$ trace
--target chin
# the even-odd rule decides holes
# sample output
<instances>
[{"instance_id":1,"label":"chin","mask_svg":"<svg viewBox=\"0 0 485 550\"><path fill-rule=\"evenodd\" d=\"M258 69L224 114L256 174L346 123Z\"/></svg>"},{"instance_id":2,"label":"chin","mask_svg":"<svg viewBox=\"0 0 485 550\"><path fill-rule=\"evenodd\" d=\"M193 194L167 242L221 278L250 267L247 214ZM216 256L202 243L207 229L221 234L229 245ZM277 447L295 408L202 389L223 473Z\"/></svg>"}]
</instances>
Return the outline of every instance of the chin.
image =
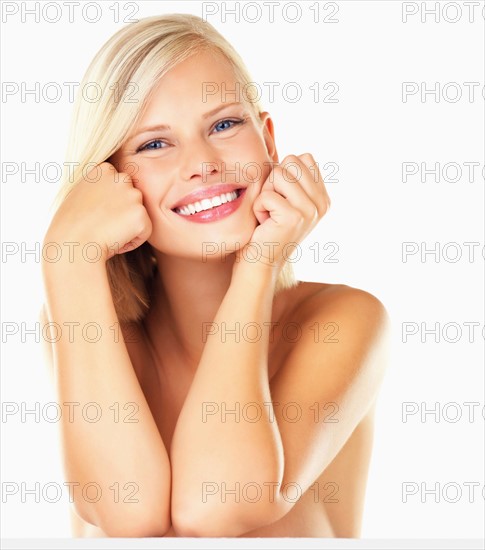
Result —
<instances>
[{"instance_id":1,"label":"chin","mask_svg":"<svg viewBox=\"0 0 485 550\"><path fill-rule=\"evenodd\" d=\"M155 249L164 255L194 260L211 261L223 261L225 257L237 252L249 242L258 224L256 219L252 214L251 219L246 219L243 225L240 220L236 227L228 224L224 228L211 226L213 224L195 224L194 231L188 231L183 235L177 231L177 238L171 238L167 240L167 230L162 230L163 238L156 238L156 230L155 227L148 242Z\"/></svg>"}]
</instances>

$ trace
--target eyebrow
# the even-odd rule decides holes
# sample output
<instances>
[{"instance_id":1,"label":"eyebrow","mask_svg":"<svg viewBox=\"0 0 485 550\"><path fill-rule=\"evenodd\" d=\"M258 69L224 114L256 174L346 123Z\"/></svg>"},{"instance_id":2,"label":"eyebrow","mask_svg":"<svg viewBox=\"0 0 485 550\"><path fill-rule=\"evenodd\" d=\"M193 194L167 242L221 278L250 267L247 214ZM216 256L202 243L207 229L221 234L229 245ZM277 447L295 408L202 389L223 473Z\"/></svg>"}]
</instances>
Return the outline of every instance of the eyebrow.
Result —
<instances>
[{"instance_id":1,"label":"eyebrow","mask_svg":"<svg viewBox=\"0 0 485 550\"><path fill-rule=\"evenodd\" d=\"M141 134L156 131L170 130L172 128L168 125L163 125L157 124L159 125L155 125L143 128L136 132L137 133L133 135L128 139L132 139L136 137ZM229 107L234 106L239 106L244 105L240 102L234 102L230 103L226 103L222 104L208 112L202 115L202 119L206 119L212 116L222 110Z\"/></svg>"}]
</instances>

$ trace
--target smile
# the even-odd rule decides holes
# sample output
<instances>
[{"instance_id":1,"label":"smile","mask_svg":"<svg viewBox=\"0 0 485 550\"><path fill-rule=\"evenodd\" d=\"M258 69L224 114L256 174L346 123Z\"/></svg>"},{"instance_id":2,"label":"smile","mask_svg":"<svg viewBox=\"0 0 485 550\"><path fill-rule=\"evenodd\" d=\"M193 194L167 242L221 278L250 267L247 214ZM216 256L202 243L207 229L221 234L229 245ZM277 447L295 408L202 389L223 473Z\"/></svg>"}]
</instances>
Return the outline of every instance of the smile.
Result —
<instances>
[{"instance_id":1,"label":"smile","mask_svg":"<svg viewBox=\"0 0 485 550\"><path fill-rule=\"evenodd\" d=\"M173 211L188 221L202 223L216 221L226 217L236 211L242 202L243 197L246 189L240 188L233 191L220 194L210 198L206 198L174 208Z\"/></svg>"},{"instance_id":2,"label":"smile","mask_svg":"<svg viewBox=\"0 0 485 550\"><path fill-rule=\"evenodd\" d=\"M220 195L214 197L210 199L203 199L200 201L186 205L180 208L176 208L175 212L182 215L186 215L186 216L195 214L199 212L208 210L236 200L241 193L242 189L240 189L230 193L224 193Z\"/></svg>"}]
</instances>

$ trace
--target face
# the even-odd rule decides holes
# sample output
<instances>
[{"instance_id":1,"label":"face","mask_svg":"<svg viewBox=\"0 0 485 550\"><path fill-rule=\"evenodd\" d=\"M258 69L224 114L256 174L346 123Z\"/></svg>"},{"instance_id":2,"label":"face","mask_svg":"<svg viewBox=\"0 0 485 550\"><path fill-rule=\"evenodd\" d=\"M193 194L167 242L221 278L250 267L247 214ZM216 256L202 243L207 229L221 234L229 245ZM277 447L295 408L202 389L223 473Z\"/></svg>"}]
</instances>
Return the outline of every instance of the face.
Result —
<instances>
[{"instance_id":1,"label":"face","mask_svg":"<svg viewBox=\"0 0 485 550\"><path fill-rule=\"evenodd\" d=\"M257 223L252 206L271 170L271 163L278 161L274 140L273 126L268 114L263 112L258 122L242 94L243 86L237 83L231 67L225 58L205 52L192 56L169 71L154 88L141 118L122 146L110 159L118 171L130 173L134 185L142 192L144 205L153 224L153 230L148 242L159 252L169 255L210 260L235 250L249 241ZM241 91L238 98L233 92L238 84ZM210 251L209 255L203 255L203 251Z\"/></svg>"}]
</instances>

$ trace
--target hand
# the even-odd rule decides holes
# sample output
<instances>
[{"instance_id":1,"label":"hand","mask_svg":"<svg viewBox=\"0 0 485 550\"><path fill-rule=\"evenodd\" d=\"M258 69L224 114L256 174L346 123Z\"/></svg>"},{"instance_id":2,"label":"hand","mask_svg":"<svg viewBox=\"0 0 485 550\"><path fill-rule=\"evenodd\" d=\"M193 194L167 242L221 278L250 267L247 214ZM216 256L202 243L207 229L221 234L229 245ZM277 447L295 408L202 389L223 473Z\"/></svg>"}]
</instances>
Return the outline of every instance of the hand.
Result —
<instances>
[{"instance_id":1,"label":"hand","mask_svg":"<svg viewBox=\"0 0 485 550\"><path fill-rule=\"evenodd\" d=\"M127 173L119 172L109 162L103 162L89 172L69 193L55 214L45 237L44 242L56 242L60 245L67 241L79 243L80 247L74 248L77 259L79 254L79 248L88 243L99 245L102 256L101 260L105 261L117 254L121 254L135 249L142 244L151 236L152 224L142 201L142 193L133 186L131 177Z\"/></svg>"},{"instance_id":2,"label":"hand","mask_svg":"<svg viewBox=\"0 0 485 550\"><path fill-rule=\"evenodd\" d=\"M284 247L289 243L299 243L307 236L325 214L330 206L331 202L316 163L311 154L306 153L301 155L288 155L278 164L274 167L262 187L260 195L256 199L253 205L253 211L260 225L256 227L250 240L240 252L238 259L245 254L256 257L261 253L261 260L268 265L279 267L292 251L292 247Z\"/></svg>"}]
</instances>

